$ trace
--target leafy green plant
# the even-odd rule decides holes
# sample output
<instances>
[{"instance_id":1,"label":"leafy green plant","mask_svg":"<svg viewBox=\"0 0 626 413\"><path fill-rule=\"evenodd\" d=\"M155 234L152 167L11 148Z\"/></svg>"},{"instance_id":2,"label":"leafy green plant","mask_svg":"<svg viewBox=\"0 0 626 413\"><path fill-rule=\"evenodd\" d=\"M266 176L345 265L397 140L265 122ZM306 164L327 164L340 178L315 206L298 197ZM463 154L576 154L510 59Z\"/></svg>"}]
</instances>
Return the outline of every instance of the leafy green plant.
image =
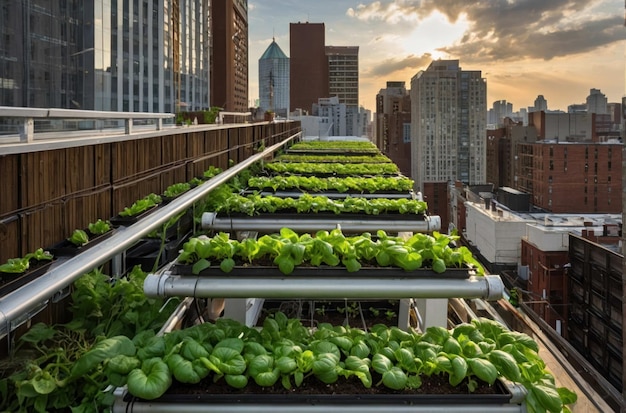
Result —
<instances>
[{"instance_id":1,"label":"leafy green plant","mask_svg":"<svg viewBox=\"0 0 626 413\"><path fill-rule=\"evenodd\" d=\"M84 230L80 229L76 229L68 239L69 242L78 247L82 246L88 243L89 242L89 238L87 234Z\"/></svg>"},{"instance_id":2,"label":"leafy green plant","mask_svg":"<svg viewBox=\"0 0 626 413\"><path fill-rule=\"evenodd\" d=\"M340 163L344 164L349 163L392 163L391 159L384 155L380 154L376 154L360 156L350 155L311 155L289 154L284 154L275 158L275 161L284 162L319 163Z\"/></svg>"},{"instance_id":3,"label":"leafy green plant","mask_svg":"<svg viewBox=\"0 0 626 413\"><path fill-rule=\"evenodd\" d=\"M261 213L271 213L294 209L297 213L326 212L337 214L344 213L364 213L370 215L378 215L386 213L415 214L424 214L427 210L427 204L423 201L403 198L399 199L376 198L371 199L347 196L343 199L334 200L324 196L316 196L305 193L296 198L289 197L285 198L270 195L264 196L257 193L245 196L231 192L221 204L217 205L215 212L234 213L241 213L251 216Z\"/></svg>"},{"instance_id":4,"label":"leafy green plant","mask_svg":"<svg viewBox=\"0 0 626 413\"><path fill-rule=\"evenodd\" d=\"M379 152L378 148L371 142L357 141L302 141L292 145L289 149L292 150L300 150L321 151L334 149L347 150L354 152L377 153Z\"/></svg>"},{"instance_id":5,"label":"leafy green plant","mask_svg":"<svg viewBox=\"0 0 626 413\"><path fill-rule=\"evenodd\" d=\"M356 272L364 265L384 267L398 267L410 272L419 268L432 268L434 272L440 273L455 267L474 268L478 275L484 274L483 268L466 247L454 248L447 244L455 237L436 233L432 235L419 233L407 240L397 237L390 237L383 231L378 231L376 240L368 233L346 237L339 228L331 231L319 231L314 234L298 234L288 228L282 228L279 233L264 235L257 239L249 238L242 241L232 240L228 233L219 233L213 237L193 237L183 245L183 249L178 258L178 263L192 265L193 273L197 274L210 267L212 260L218 260L223 272L230 272L238 259L250 263L256 260L269 259L276 265L283 274L290 274L299 265L319 266L324 265L335 267L341 264L349 272ZM434 266L443 264L441 268Z\"/></svg>"},{"instance_id":6,"label":"leafy green plant","mask_svg":"<svg viewBox=\"0 0 626 413\"><path fill-rule=\"evenodd\" d=\"M312 163L290 162L286 163L280 162L265 163L264 167L267 171L275 173L308 174L337 175L397 175L400 171L395 163L365 163L353 164L331 163Z\"/></svg>"},{"instance_id":7,"label":"leafy green plant","mask_svg":"<svg viewBox=\"0 0 626 413\"><path fill-rule=\"evenodd\" d=\"M143 293L143 284L146 274L136 267L125 277L114 280L97 269L78 279L74 285L71 310L74 315L73 320L66 324L50 326L40 323L36 324L20 337L13 358L22 361L20 365L0 379L0 411L22 412L41 411L72 411L78 413L105 411L112 405L114 398L111 392L114 386L124 386L131 371L140 366L135 356L141 350L145 355L148 340L169 316L176 302L172 301L165 306L163 300L147 299ZM142 348L136 348L136 342Z\"/></svg>"},{"instance_id":8,"label":"leafy green plant","mask_svg":"<svg viewBox=\"0 0 626 413\"><path fill-rule=\"evenodd\" d=\"M119 213L120 216L125 217L134 216L139 214L153 207L154 207L162 202L162 198L158 195L151 193L145 197L136 201L129 207L124 208L124 210Z\"/></svg>"},{"instance_id":9,"label":"leafy green plant","mask_svg":"<svg viewBox=\"0 0 626 413\"><path fill-rule=\"evenodd\" d=\"M167 187L165 191L163 192L163 196L171 198L174 198L186 192L190 189L191 189L191 184L187 182L182 182L184 183L179 183L173 184Z\"/></svg>"},{"instance_id":10,"label":"leafy green plant","mask_svg":"<svg viewBox=\"0 0 626 413\"><path fill-rule=\"evenodd\" d=\"M387 320L391 320L395 318L397 315L395 311L391 310L387 310L385 313Z\"/></svg>"},{"instance_id":11,"label":"leafy green plant","mask_svg":"<svg viewBox=\"0 0 626 413\"><path fill-rule=\"evenodd\" d=\"M91 234L96 235L101 235L111 230L111 227L110 222L102 220L103 219L98 219L97 221L88 224L88 229Z\"/></svg>"},{"instance_id":12,"label":"leafy green plant","mask_svg":"<svg viewBox=\"0 0 626 413\"><path fill-rule=\"evenodd\" d=\"M23 257L19 258L14 258L8 259L6 263L0 265L0 272L5 273L16 274L20 274L26 272L30 268L31 260L38 261L49 261L53 259L53 256L48 251L44 251L42 247L32 252L27 254Z\"/></svg>"},{"instance_id":13,"label":"leafy green plant","mask_svg":"<svg viewBox=\"0 0 626 413\"><path fill-rule=\"evenodd\" d=\"M351 191L367 193L383 192L388 191L408 192L413 189L414 181L408 178L402 177L390 177L380 176L366 177L350 176L341 178L339 177L327 177L325 178L313 176L285 175L279 175L277 176L253 176L248 181L248 187L255 189L266 189L281 190L298 189L310 192L320 192L334 190L343 193Z\"/></svg>"},{"instance_id":14,"label":"leafy green plant","mask_svg":"<svg viewBox=\"0 0 626 413\"><path fill-rule=\"evenodd\" d=\"M222 172L222 170L223 169L212 166L210 166L207 170L203 172L203 177L207 179L209 179Z\"/></svg>"}]
</instances>

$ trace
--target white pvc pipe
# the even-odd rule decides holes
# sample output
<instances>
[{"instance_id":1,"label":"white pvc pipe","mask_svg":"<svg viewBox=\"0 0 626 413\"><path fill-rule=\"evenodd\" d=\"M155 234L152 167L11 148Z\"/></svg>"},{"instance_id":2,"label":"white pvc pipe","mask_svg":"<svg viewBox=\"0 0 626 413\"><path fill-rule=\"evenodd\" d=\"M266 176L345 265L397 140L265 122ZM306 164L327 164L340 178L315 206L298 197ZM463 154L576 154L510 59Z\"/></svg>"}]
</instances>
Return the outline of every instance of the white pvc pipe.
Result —
<instances>
[{"instance_id":1,"label":"white pvc pipe","mask_svg":"<svg viewBox=\"0 0 626 413\"><path fill-rule=\"evenodd\" d=\"M201 225L203 229L210 229L220 231L241 231L278 232L282 227L287 227L297 232L314 232L320 230L332 230L339 225L344 232L362 232L375 231L381 229L391 233L404 232L426 232L439 231L441 227L441 219L438 215L430 216L416 216L415 220L407 219L392 220L378 217L374 215L370 216L365 216L361 219L349 218L342 218L340 213L334 218L326 218L318 219L314 218L315 214L302 214L296 220L292 217L283 218L271 216L266 218L258 217L219 217L213 212L207 212L202 215Z\"/></svg>"},{"instance_id":2,"label":"white pvc pipe","mask_svg":"<svg viewBox=\"0 0 626 413\"><path fill-rule=\"evenodd\" d=\"M243 298L253 297L272 298L327 298L331 299L356 298L364 299L373 298L479 298L489 300L501 299L504 291L504 284L498 275L472 276L468 278L446 278L445 273L437 278L410 278L407 272L407 277L361 277L349 274L342 277L305 277L295 276L273 277L249 277L242 270L242 275L216 276L173 275L169 272L148 275L144 283L144 293L150 297L167 297L176 296L209 298L220 297Z\"/></svg>"}]
</instances>

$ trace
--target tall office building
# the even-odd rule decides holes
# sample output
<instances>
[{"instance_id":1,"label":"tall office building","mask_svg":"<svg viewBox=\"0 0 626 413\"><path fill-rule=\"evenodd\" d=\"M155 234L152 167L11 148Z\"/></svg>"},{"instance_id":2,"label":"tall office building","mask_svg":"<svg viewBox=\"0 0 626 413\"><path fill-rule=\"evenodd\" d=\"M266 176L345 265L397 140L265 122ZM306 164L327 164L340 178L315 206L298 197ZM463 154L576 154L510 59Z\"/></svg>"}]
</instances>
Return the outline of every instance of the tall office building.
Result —
<instances>
[{"instance_id":1,"label":"tall office building","mask_svg":"<svg viewBox=\"0 0 626 413\"><path fill-rule=\"evenodd\" d=\"M346 104L346 134L349 136L357 136L359 128L358 124L359 100L358 90L359 86L359 61L358 57L359 51L359 46L326 46L326 55L328 60L329 82L329 97L337 96L340 103Z\"/></svg>"},{"instance_id":2,"label":"tall office building","mask_svg":"<svg viewBox=\"0 0 626 413\"><path fill-rule=\"evenodd\" d=\"M290 112L299 109L311 114L313 104L318 104L318 99L329 97L329 78L328 63L325 50L325 23L307 23L290 23Z\"/></svg>"},{"instance_id":3,"label":"tall office building","mask_svg":"<svg viewBox=\"0 0 626 413\"><path fill-rule=\"evenodd\" d=\"M1 1L0 26L0 105L23 107L46 107L120 111L173 112L179 108L190 111L209 107L209 8L207 0L147 0L140 2L128 0L96 0L87 2L69 1L52 2L41 0L27 1Z\"/></svg>"},{"instance_id":4,"label":"tall office building","mask_svg":"<svg viewBox=\"0 0 626 413\"><path fill-rule=\"evenodd\" d=\"M274 39L259 59L259 92L260 102L259 107L262 112L270 110L281 116L286 117L289 111L289 72L290 74L289 60L280 47Z\"/></svg>"},{"instance_id":5,"label":"tall office building","mask_svg":"<svg viewBox=\"0 0 626 413\"><path fill-rule=\"evenodd\" d=\"M220 107L228 111L245 112L250 106L248 100L248 9L247 0L222 0L220 1L211 1L212 47L213 55L211 77L211 106Z\"/></svg>"},{"instance_id":6,"label":"tall office building","mask_svg":"<svg viewBox=\"0 0 626 413\"><path fill-rule=\"evenodd\" d=\"M486 82L481 75L481 71L462 71L458 60L438 60L432 62L427 69L416 74L411 81L411 164L412 176L418 189L423 189L424 182L436 182L459 181L471 185L484 183L486 178L486 145L485 141L486 123Z\"/></svg>"}]
</instances>

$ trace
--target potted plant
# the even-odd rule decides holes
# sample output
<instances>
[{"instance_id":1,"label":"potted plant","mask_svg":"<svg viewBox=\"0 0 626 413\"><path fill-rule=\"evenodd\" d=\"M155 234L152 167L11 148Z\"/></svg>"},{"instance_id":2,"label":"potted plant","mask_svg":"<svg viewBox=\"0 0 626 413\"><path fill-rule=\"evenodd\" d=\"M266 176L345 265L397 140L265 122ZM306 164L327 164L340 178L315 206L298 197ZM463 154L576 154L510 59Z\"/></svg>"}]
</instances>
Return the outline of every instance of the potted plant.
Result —
<instances>
[{"instance_id":1,"label":"potted plant","mask_svg":"<svg viewBox=\"0 0 626 413\"><path fill-rule=\"evenodd\" d=\"M153 208L162 203L162 197L153 193L152 193L136 201L129 207L124 208L118 215L110 219L111 224L121 226L130 225L136 222L146 214L150 212Z\"/></svg>"},{"instance_id":2,"label":"potted plant","mask_svg":"<svg viewBox=\"0 0 626 413\"><path fill-rule=\"evenodd\" d=\"M47 272L53 261L54 257L49 251L39 248L33 252L25 255L24 257L8 259L6 263L0 265L0 297L22 286Z\"/></svg>"},{"instance_id":3,"label":"potted plant","mask_svg":"<svg viewBox=\"0 0 626 413\"><path fill-rule=\"evenodd\" d=\"M88 229L78 229L74 230L70 237L60 242L49 247L48 250L55 256L74 256L81 252L90 248L111 236L113 232L110 222L99 219L96 221L88 224Z\"/></svg>"},{"instance_id":4,"label":"potted plant","mask_svg":"<svg viewBox=\"0 0 626 413\"><path fill-rule=\"evenodd\" d=\"M275 118L275 114L274 111L270 110L266 110L264 114L264 120L268 122L273 122Z\"/></svg>"}]
</instances>

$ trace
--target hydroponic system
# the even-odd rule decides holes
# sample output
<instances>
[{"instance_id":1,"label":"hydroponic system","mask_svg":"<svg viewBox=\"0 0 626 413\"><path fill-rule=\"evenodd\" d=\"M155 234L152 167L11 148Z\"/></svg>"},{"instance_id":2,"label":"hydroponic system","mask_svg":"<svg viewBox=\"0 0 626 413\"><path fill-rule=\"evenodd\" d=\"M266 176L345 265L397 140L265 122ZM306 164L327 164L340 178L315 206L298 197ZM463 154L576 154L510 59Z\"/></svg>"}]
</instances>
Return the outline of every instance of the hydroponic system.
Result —
<instances>
[{"instance_id":1,"label":"hydroponic system","mask_svg":"<svg viewBox=\"0 0 626 413\"><path fill-rule=\"evenodd\" d=\"M31 354L0 381L0 411L59 411L168 412L451 412L562 412L577 399L574 393L557 385L538 353L538 344L524 334L511 331L498 322L478 317L453 326L448 323L448 298L502 299L505 289L498 275L487 274L468 249L458 244L458 235L442 233L440 220L393 163L367 141L300 141L298 134L286 142L261 150L247 161L223 171L213 169L192 182L167 189L167 199L148 197L121 212L136 219L118 221L108 238L65 261L51 276L34 281L28 295L11 293L0 305L8 329L40 299L59 289L61 282L73 282L73 322L62 326L38 325L22 336L15 351ZM107 263L117 269L128 267L122 276L108 276L93 267ZM56 344L61 341L78 349L61 354ZM367 323L382 312L387 315L387 322ZM341 312L342 322L331 322L330 312ZM75 238L88 242L79 232Z\"/></svg>"}]
</instances>

